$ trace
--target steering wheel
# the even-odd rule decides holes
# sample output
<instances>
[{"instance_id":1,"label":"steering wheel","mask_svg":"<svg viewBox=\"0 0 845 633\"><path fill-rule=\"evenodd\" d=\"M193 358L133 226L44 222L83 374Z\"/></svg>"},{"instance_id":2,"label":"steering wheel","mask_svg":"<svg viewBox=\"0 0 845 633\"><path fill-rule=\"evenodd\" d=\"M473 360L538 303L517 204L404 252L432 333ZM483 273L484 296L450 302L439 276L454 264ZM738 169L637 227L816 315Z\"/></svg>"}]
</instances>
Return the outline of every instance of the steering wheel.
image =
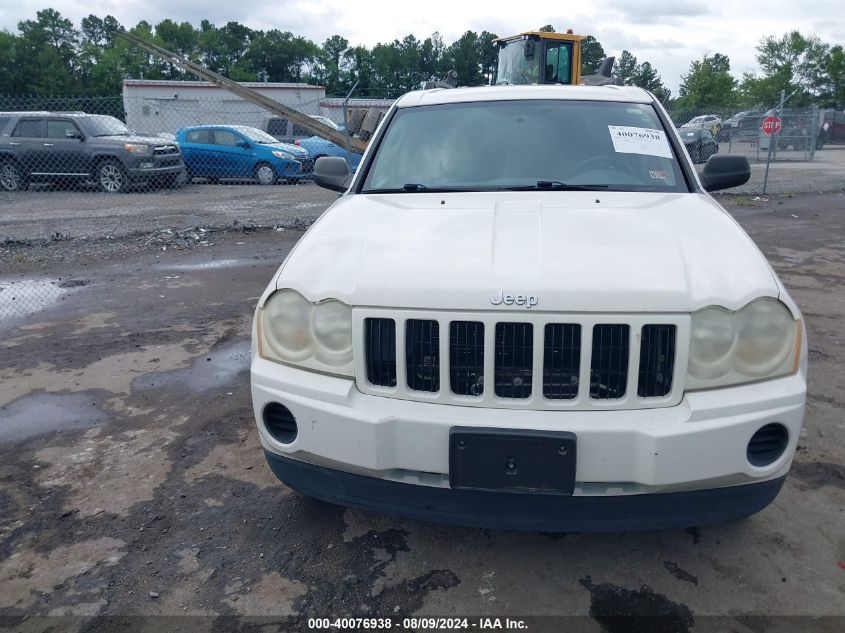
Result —
<instances>
[{"instance_id":1,"label":"steering wheel","mask_svg":"<svg viewBox=\"0 0 845 633\"><path fill-rule=\"evenodd\" d=\"M636 179L637 177L630 164L620 158L612 156L603 155L590 158L576 165L570 173L570 177L590 170L593 165L598 166L604 165L615 171L622 171L626 172L631 176Z\"/></svg>"}]
</instances>

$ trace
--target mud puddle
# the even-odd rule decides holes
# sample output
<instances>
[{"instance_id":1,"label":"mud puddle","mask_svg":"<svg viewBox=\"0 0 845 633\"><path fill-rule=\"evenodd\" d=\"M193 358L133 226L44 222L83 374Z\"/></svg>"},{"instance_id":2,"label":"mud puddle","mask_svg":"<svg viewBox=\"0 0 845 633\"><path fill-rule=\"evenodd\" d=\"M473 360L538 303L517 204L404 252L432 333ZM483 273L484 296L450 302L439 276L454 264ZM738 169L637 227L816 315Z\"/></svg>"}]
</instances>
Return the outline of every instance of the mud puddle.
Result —
<instances>
[{"instance_id":1,"label":"mud puddle","mask_svg":"<svg viewBox=\"0 0 845 633\"><path fill-rule=\"evenodd\" d=\"M152 372L138 378L132 383L133 390L145 390L177 387L194 392L200 392L222 387L235 379L240 373L248 371L250 360L250 340L242 340L220 346L195 359L190 368L161 372Z\"/></svg>"},{"instance_id":2,"label":"mud puddle","mask_svg":"<svg viewBox=\"0 0 845 633\"><path fill-rule=\"evenodd\" d=\"M107 420L106 414L99 410L91 397L81 394L58 395L41 393L22 397L0 409L0 444L15 443L34 437L59 431L85 429L102 423Z\"/></svg>"},{"instance_id":3,"label":"mud puddle","mask_svg":"<svg viewBox=\"0 0 845 633\"><path fill-rule=\"evenodd\" d=\"M241 266L246 266L255 262L251 259L222 259L218 260L206 261L195 263L171 264L161 264L155 267L160 270L191 272L189 271L211 270Z\"/></svg>"}]
</instances>

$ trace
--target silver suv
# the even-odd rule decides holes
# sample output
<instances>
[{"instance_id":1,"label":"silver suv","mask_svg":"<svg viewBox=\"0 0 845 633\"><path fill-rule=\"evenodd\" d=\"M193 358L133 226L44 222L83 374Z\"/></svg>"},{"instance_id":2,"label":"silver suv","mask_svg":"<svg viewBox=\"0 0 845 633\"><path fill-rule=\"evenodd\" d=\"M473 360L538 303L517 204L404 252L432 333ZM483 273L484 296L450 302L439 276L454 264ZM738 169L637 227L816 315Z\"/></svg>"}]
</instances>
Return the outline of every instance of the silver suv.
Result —
<instances>
[{"instance_id":1,"label":"silver suv","mask_svg":"<svg viewBox=\"0 0 845 633\"><path fill-rule=\"evenodd\" d=\"M24 190L33 182L84 181L92 182L105 192L114 193L127 190L131 185L142 182L166 186L176 186L185 181L185 168L178 145L161 138L138 136L115 117L74 112L15 112L0 114L0 189L7 191Z\"/></svg>"}]
</instances>

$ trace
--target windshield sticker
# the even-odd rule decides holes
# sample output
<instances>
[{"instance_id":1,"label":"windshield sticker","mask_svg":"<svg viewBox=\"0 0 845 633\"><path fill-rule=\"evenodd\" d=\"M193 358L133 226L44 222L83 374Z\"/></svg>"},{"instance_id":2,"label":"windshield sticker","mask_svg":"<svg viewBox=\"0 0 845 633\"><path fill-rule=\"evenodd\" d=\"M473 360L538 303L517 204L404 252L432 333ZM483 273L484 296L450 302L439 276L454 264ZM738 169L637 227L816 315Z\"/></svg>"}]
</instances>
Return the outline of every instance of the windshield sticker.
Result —
<instances>
[{"instance_id":1,"label":"windshield sticker","mask_svg":"<svg viewBox=\"0 0 845 633\"><path fill-rule=\"evenodd\" d=\"M615 152L620 153L629 153L672 158L672 153L665 134L660 130L646 128L608 125Z\"/></svg>"},{"instance_id":2,"label":"windshield sticker","mask_svg":"<svg viewBox=\"0 0 845 633\"><path fill-rule=\"evenodd\" d=\"M652 179L656 179L667 180L668 176L666 171L656 170L649 170L649 174Z\"/></svg>"}]
</instances>

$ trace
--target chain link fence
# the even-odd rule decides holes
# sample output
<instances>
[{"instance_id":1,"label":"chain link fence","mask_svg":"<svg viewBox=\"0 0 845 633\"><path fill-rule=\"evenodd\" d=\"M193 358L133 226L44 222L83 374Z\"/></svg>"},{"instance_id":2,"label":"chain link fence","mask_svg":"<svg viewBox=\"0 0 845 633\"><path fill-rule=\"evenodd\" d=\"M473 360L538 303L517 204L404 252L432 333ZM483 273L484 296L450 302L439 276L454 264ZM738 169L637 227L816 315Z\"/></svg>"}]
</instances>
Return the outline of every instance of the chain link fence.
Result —
<instances>
[{"instance_id":1,"label":"chain link fence","mask_svg":"<svg viewBox=\"0 0 845 633\"><path fill-rule=\"evenodd\" d=\"M694 163L702 170L708 157L715 153L741 154L747 157L751 165L751 178L747 184L730 191L737 193L762 194L825 192L845 190L845 111L817 108L779 108L775 106L739 111L733 109L703 108L670 110L670 115Z\"/></svg>"},{"instance_id":2,"label":"chain link fence","mask_svg":"<svg viewBox=\"0 0 845 633\"><path fill-rule=\"evenodd\" d=\"M300 192L297 185L311 185L314 160L321 156L343 156L354 170L362 155L312 133L306 128L207 83L127 80L121 97L0 97L0 190L6 194L30 191L67 190L110 193L181 189L189 185L226 185L281 186L276 196L313 199L313 195ZM710 108L672 110L670 114L694 162L701 167L712 153L738 153L747 156L753 168L750 183L734 191L748 193L794 193L838 190L845 187L845 112L815 108L799 110L771 108L740 111ZM261 92L351 137L367 140L394 99L390 98L345 99L325 96L321 87L302 84L254 84Z\"/></svg>"},{"instance_id":3,"label":"chain link fence","mask_svg":"<svg viewBox=\"0 0 845 633\"><path fill-rule=\"evenodd\" d=\"M312 133L306 128L209 84L199 82L127 81L122 98L54 98L0 97L0 189L8 193L67 187L107 193L135 192L153 189L176 189L192 184L296 185L311 181L314 160L322 156L344 156L354 169L360 161L361 154ZM367 139L391 104L391 99L346 99L325 96L322 88L300 84L258 84L276 99L351 138Z\"/></svg>"}]
</instances>

